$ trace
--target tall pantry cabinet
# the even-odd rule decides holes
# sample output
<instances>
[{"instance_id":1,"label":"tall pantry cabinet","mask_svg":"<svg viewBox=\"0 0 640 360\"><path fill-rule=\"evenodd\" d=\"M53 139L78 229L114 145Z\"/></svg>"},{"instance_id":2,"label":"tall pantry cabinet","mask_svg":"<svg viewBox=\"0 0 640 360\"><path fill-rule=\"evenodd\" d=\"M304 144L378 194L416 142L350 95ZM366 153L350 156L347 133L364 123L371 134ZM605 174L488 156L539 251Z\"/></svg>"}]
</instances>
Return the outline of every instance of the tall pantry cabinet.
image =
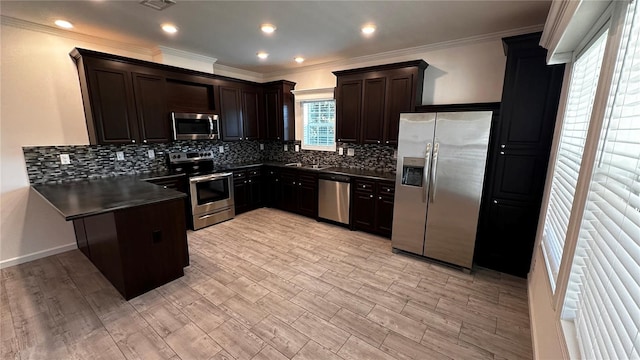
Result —
<instances>
[{"instance_id":1,"label":"tall pantry cabinet","mask_svg":"<svg viewBox=\"0 0 640 360\"><path fill-rule=\"evenodd\" d=\"M475 256L475 264L522 277L526 277L530 267L551 146L562 84L564 65L546 66L546 50L539 46L540 33L503 38L503 44L507 59L499 121L494 125L485 182L485 195L483 199Z\"/></svg>"}]
</instances>

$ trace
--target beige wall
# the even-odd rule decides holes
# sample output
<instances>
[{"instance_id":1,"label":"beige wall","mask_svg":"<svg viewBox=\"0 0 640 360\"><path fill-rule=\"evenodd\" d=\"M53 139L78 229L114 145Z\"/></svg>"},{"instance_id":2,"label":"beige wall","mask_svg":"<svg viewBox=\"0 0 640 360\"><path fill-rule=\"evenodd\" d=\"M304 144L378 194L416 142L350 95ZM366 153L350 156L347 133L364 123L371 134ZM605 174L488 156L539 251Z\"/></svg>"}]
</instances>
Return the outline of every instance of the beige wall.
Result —
<instances>
[{"instance_id":1,"label":"beige wall","mask_svg":"<svg viewBox=\"0 0 640 360\"><path fill-rule=\"evenodd\" d=\"M37 195L30 191L21 147L33 145L68 145L87 144L88 140L76 67L68 54L75 46L152 61L152 51L125 50L106 45L104 41L87 42L2 24L0 35L2 68L0 76L0 88L2 92L0 118L1 123L0 150L1 161L0 194L0 267L30 260L76 247L72 224L67 222ZM478 43L414 53L366 62L354 62L337 67L316 68L315 70L280 74L263 80L287 79L298 82L297 89L307 89L335 87L335 78L330 71L422 58L430 64L425 75L423 104L500 101L505 61L500 40L492 40ZM215 73L237 73L238 77L257 80L252 74L224 67ZM189 67L189 60L181 66Z\"/></svg>"},{"instance_id":2,"label":"beige wall","mask_svg":"<svg viewBox=\"0 0 640 360\"><path fill-rule=\"evenodd\" d=\"M499 102L501 98L506 58L503 52L501 39L487 41L432 50L418 51L400 56L388 57L374 61L360 62L354 62L338 66L323 67L312 70L287 73L270 76L267 80L285 79L296 82L296 90L303 90L321 88L335 87L336 81L332 71L363 67L396 62L423 59L430 64L425 73L422 103L426 105L435 104L450 104L480 102Z\"/></svg>"}]
</instances>

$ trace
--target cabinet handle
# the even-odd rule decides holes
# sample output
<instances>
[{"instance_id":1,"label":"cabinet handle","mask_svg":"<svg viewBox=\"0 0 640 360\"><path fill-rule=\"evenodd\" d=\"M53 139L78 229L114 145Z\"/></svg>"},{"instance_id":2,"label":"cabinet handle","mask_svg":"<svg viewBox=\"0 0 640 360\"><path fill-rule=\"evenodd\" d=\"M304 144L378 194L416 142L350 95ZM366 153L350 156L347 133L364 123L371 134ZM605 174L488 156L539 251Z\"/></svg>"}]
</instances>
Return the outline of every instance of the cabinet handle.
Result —
<instances>
[{"instance_id":1,"label":"cabinet handle","mask_svg":"<svg viewBox=\"0 0 640 360\"><path fill-rule=\"evenodd\" d=\"M299 183L297 184L300 186L303 184Z\"/></svg>"},{"instance_id":2,"label":"cabinet handle","mask_svg":"<svg viewBox=\"0 0 640 360\"><path fill-rule=\"evenodd\" d=\"M500 155L505 155L505 153L506 152L502 151L501 150Z\"/></svg>"},{"instance_id":3,"label":"cabinet handle","mask_svg":"<svg viewBox=\"0 0 640 360\"><path fill-rule=\"evenodd\" d=\"M501 144L500 147L504 149L505 147L506 149L506 145L505 144Z\"/></svg>"},{"instance_id":4,"label":"cabinet handle","mask_svg":"<svg viewBox=\"0 0 640 360\"><path fill-rule=\"evenodd\" d=\"M337 139L338 142L342 141L340 140L342 139Z\"/></svg>"},{"instance_id":5,"label":"cabinet handle","mask_svg":"<svg viewBox=\"0 0 640 360\"><path fill-rule=\"evenodd\" d=\"M146 138L145 140L144 138L143 143L145 143L146 145L147 141Z\"/></svg>"},{"instance_id":6,"label":"cabinet handle","mask_svg":"<svg viewBox=\"0 0 640 360\"><path fill-rule=\"evenodd\" d=\"M132 143L136 143L135 139L132 139L131 141Z\"/></svg>"},{"instance_id":7,"label":"cabinet handle","mask_svg":"<svg viewBox=\"0 0 640 360\"><path fill-rule=\"evenodd\" d=\"M294 181L293 184L294 185L297 183Z\"/></svg>"},{"instance_id":8,"label":"cabinet handle","mask_svg":"<svg viewBox=\"0 0 640 360\"><path fill-rule=\"evenodd\" d=\"M279 180L280 179L275 179L275 182L278 182Z\"/></svg>"},{"instance_id":9,"label":"cabinet handle","mask_svg":"<svg viewBox=\"0 0 640 360\"><path fill-rule=\"evenodd\" d=\"M251 183L251 180L248 180L248 183Z\"/></svg>"},{"instance_id":10,"label":"cabinet handle","mask_svg":"<svg viewBox=\"0 0 640 360\"><path fill-rule=\"evenodd\" d=\"M387 141L384 143L388 144L391 142Z\"/></svg>"},{"instance_id":11,"label":"cabinet handle","mask_svg":"<svg viewBox=\"0 0 640 360\"><path fill-rule=\"evenodd\" d=\"M390 189L388 188L385 190L388 192L390 192Z\"/></svg>"},{"instance_id":12,"label":"cabinet handle","mask_svg":"<svg viewBox=\"0 0 640 360\"><path fill-rule=\"evenodd\" d=\"M244 183L246 184L247 182L245 179Z\"/></svg>"},{"instance_id":13,"label":"cabinet handle","mask_svg":"<svg viewBox=\"0 0 640 360\"><path fill-rule=\"evenodd\" d=\"M162 187L165 189L169 188L165 185L165 186Z\"/></svg>"},{"instance_id":14,"label":"cabinet handle","mask_svg":"<svg viewBox=\"0 0 640 360\"><path fill-rule=\"evenodd\" d=\"M379 196L378 199L381 200L382 198L383 197Z\"/></svg>"},{"instance_id":15,"label":"cabinet handle","mask_svg":"<svg viewBox=\"0 0 640 360\"><path fill-rule=\"evenodd\" d=\"M370 198L373 198L373 195L370 195Z\"/></svg>"},{"instance_id":16,"label":"cabinet handle","mask_svg":"<svg viewBox=\"0 0 640 360\"><path fill-rule=\"evenodd\" d=\"M362 188L366 188L366 185L362 185Z\"/></svg>"},{"instance_id":17,"label":"cabinet handle","mask_svg":"<svg viewBox=\"0 0 640 360\"><path fill-rule=\"evenodd\" d=\"M281 139L279 138L281 137L277 137L277 140Z\"/></svg>"},{"instance_id":18,"label":"cabinet handle","mask_svg":"<svg viewBox=\"0 0 640 360\"><path fill-rule=\"evenodd\" d=\"M382 142L378 140L377 143L380 144Z\"/></svg>"},{"instance_id":19,"label":"cabinet handle","mask_svg":"<svg viewBox=\"0 0 640 360\"><path fill-rule=\"evenodd\" d=\"M498 201L497 200L493 200L493 202L494 204L498 204Z\"/></svg>"},{"instance_id":20,"label":"cabinet handle","mask_svg":"<svg viewBox=\"0 0 640 360\"><path fill-rule=\"evenodd\" d=\"M242 136L241 138L240 136L239 140L243 140Z\"/></svg>"}]
</instances>

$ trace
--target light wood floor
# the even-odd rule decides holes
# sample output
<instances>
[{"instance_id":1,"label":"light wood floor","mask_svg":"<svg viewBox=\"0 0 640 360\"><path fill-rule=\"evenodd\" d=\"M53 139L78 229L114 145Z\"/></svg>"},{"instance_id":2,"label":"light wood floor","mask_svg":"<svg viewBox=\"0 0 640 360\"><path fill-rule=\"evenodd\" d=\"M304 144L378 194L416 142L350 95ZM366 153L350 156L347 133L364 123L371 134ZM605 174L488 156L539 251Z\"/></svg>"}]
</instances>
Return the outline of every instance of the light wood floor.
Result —
<instances>
[{"instance_id":1,"label":"light wood floor","mask_svg":"<svg viewBox=\"0 0 640 360\"><path fill-rule=\"evenodd\" d=\"M126 302L78 250L1 270L1 358L62 359L297 359L509 359L532 358L526 288L524 280L481 269L470 275L406 255L392 253L389 240L323 223L273 209L261 209L239 216L233 220L188 234L191 262L184 277L130 301Z\"/></svg>"}]
</instances>

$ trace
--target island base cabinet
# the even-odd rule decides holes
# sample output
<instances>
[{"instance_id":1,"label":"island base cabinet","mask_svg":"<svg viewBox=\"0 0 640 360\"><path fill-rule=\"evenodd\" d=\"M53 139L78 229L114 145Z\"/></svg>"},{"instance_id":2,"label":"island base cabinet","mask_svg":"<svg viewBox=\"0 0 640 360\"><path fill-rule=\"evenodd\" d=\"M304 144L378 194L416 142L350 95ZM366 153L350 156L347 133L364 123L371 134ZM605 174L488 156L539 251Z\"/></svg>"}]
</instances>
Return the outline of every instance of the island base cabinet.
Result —
<instances>
[{"instance_id":1,"label":"island base cabinet","mask_svg":"<svg viewBox=\"0 0 640 360\"><path fill-rule=\"evenodd\" d=\"M188 256L186 233L186 223L184 217L184 203L182 198L158 203L124 209L74 220L74 227L79 248L123 296L128 300L183 276L184 259Z\"/></svg>"}]
</instances>

